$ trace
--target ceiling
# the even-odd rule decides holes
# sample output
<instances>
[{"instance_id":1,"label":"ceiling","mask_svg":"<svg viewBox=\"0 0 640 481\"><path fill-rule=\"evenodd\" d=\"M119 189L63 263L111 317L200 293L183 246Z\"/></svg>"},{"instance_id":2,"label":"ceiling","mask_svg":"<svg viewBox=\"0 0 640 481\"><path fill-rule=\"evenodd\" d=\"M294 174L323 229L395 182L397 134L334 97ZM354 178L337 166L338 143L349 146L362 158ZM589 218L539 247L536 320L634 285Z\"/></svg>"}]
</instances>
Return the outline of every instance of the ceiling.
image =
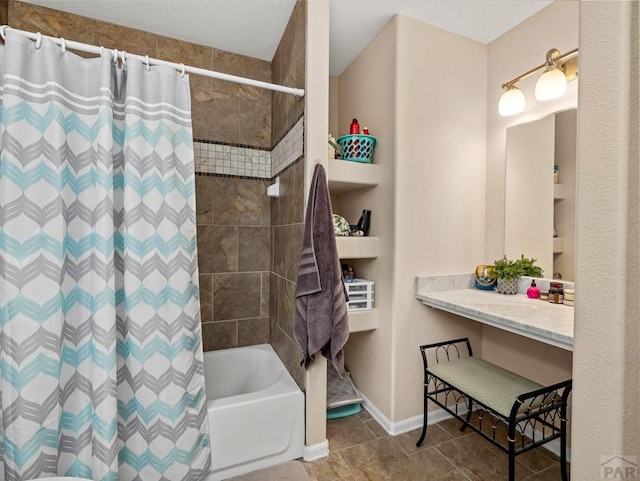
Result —
<instances>
[{"instance_id":1,"label":"ceiling","mask_svg":"<svg viewBox=\"0 0 640 481\"><path fill-rule=\"evenodd\" d=\"M28 2L163 35L265 60L271 60L286 26L296 0L54 0L25 0ZM342 72L395 14L401 14L484 43L490 42L549 4L551 0L330 0L330 75L337 76Z\"/></svg>"}]
</instances>

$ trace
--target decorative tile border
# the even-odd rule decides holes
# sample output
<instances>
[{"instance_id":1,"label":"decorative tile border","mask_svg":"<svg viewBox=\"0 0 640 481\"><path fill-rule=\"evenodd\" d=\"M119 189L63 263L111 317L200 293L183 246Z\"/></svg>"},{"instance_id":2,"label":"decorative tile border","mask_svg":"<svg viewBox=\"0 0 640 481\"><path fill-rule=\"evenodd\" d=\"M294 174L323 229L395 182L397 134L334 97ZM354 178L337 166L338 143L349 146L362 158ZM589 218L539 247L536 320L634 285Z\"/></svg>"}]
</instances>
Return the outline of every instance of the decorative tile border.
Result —
<instances>
[{"instance_id":1,"label":"decorative tile border","mask_svg":"<svg viewBox=\"0 0 640 481\"><path fill-rule=\"evenodd\" d=\"M233 145L203 140L195 139L193 143L194 150L195 172L201 174L210 174L261 179L271 179L297 160L303 155L304 120L302 116L283 138L271 151L244 145Z\"/></svg>"},{"instance_id":2,"label":"decorative tile border","mask_svg":"<svg viewBox=\"0 0 640 481\"><path fill-rule=\"evenodd\" d=\"M281 141L277 143L271 152L271 176L274 177L287 167L293 163L304 154L303 144L304 134L304 118L300 118L292 128Z\"/></svg>"}]
</instances>

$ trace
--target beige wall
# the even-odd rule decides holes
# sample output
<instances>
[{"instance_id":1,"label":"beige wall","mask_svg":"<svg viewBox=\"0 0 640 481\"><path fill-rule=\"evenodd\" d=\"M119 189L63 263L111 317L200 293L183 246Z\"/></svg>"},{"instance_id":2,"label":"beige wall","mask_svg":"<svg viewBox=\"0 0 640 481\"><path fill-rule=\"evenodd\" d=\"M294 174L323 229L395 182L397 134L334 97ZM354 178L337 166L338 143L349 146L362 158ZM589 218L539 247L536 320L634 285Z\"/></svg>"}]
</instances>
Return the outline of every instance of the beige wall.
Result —
<instances>
[{"instance_id":1,"label":"beige wall","mask_svg":"<svg viewBox=\"0 0 640 481\"><path fill-rule=\"evenodd\" d=\"M347 219L356 221L362 209L372 209L371 235L380 238L380 254L377 259L355 261L357 276L376 281L376 306L379 312L379 326L375 331L352 334L347 347L347 364L358 387L375 406L393 422L421 414L422 376L418 344L464 335L470 335L479 349L480 326L475 323L426 308L414 298L415 276L470 271L483 255L486 92L486 46L403 16L396 16L339 78L339 134L345 134L352 118L356 117L379 139L373 161L381 166L381 183L377 187L340 196L335 204Z\"/></svg>"},{"instance_id":2,"label":"beige wall","mask_svg":"<svg viewBox=\"0 0 640 481\"><path fill-rule=\"evenodd\" d=\"M484 219L484 195L486 112L486 46L479 43L406 17L398 17L396 150L395 167L396 186L395 193L393 336L393 395L392 420L397 421L420 413L422 402L422 364L417 345L469 335L480 355L478 336L480 329L477 323L452 317L426 307L415 299L414 284L416 275L432 275L469 272L483 259Z\"/></svg>"},{"instance_id":3,"label":"beige wall","mask_svg":"<svg viewBox=\"0 0 640 481\"><path fill-rule=\"evenodd\" d=\"M533 92L537 75L518 83L526 98L527 105L523 113L510 117L500 117L497 110L502 84L544 62L546 52L551 48L557 48L562 53L578 47L578 2L560 2L553 3L488 45L487 81L487 140L486 173L486 209L484 262L489 263L502 256L504 248L504 196L506 129L510 126L540 118L557 111L577 106L578 81L571 82L565 96L549 102L536 102ZM485 326L482 333L482 350L484 359L506 367L539 382L556 381L570 377L571 369L571 353Z\"/></svg>"},{"instance_id":4,"label":"beige wall","mask_svg":"<svg viewBox=\"0 0 640 481\"><path fill-rule=\"evenodd\" d=\"M352 376L356 385L375 406L389 416L391 411L392 371L391 367L393 314L392 307L394 291L393 281L393 249L395 169L395 114L397 21L394 19L386 25L373 41L369 44L339 78L338 99L338 136L348 133L352 118L358 118L362 125L368 126L372 135L378 139L373 160L381 169L381 182L377 187L345 194L335 199L333 209L353 223L357 222L362 209L372 210L372 220L369 235L379 237L379 255L377 259L355 261L345 260L354 265L357 276L375 281L375 300L380 324L376 330L351 334L346 347L346 365Z\"/></svg>"},{"instance_id":5,"label":"beige wall","mask_svg":"<svg viewBox=\"0 0 640 481\"><path fill-rule=\"evenodd\" d=\"M640 244L640 177L638 159L640 143L639 134L640 112L638 74L640 68L639 35L640 14L637 2L580 2L580 40L581 78L578 119L578 180L576 309L574 365L572 479L586 480L601 479L601 463L616 456L640 456L640 417L637 412L640 395ZM637 466L637 459L627 458Z\"/></svg>"},{"instance_id":6,"label":"beige wall","mask_svg":"<svg viewBox=\"0 0 640 481\"><path fill-rule=\"evenodd\" d=\"M577 106L578 81L569 82L567 93L561 98L546 102L537 102L533 94L537 76L533 76L518 83L518 87L524 92L527 103L524 113L509 117L500 117L497 108L499 99L502 93L501 85L536 66L544 63L547 50L555 47L563 53L578 47L578 2L568 1L556 1L489 44L488 49L487 76L487 121L486 184L485 262L490 263L502 256L504 249L504 230L505 158L506 129L511 126L537 119L554 112Z\"/></svg>"}]
</instances>

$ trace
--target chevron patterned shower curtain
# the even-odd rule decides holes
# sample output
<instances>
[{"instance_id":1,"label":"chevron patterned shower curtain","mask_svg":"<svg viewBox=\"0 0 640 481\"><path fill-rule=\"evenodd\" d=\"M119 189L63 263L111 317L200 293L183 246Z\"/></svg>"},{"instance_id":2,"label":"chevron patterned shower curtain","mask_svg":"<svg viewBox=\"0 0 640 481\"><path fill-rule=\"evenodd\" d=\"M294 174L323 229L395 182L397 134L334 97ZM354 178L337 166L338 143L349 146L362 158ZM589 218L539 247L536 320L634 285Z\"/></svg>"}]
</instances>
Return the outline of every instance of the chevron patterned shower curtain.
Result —
<instances>
[{"instance_id":1,"label":"chevron patterned shower curtain","mask_svg":"<svg viewBox=\"0 0 640 481\"><path fill-rule=\"evenodd\" d=\"M8 31L5 46L0 48L0 393L2 480L10 481L57 475L84 477L95 480L186 481L203 479L210 467L197 278L194 176L188 78L168 68L147 66L130 59L125 68L116 67L108 50L100 58L84 59L44 39L40 46L17 33Z\"/></svg>"}]
</instances>

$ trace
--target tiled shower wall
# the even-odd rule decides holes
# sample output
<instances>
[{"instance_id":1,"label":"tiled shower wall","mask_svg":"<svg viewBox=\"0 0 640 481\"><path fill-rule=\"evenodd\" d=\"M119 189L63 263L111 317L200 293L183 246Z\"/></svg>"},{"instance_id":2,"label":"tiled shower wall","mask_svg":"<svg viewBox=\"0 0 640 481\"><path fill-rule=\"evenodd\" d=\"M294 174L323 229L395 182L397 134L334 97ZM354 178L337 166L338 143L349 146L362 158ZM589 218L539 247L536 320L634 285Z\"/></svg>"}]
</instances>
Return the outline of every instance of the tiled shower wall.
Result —
<instances>
[{"instance_id":1,"label":"tiled shower wall","mask_svg":"<svg viewBox=\"0 0 640 481\"><path fill-rule=\"evenodd\" d=\"M280 174L281 196L271 200L272 260L272 269L270 279L270 297L271 343L291 374L300 386L304 387L304 369L300 366L301 354L293 339L293 316L295 285L297 274L298 259L302 238L304 215L304 159L301 155L297 162L283 168ZM298 0L276 53L272 62L272 82L304 89L305 80L306 0ZM279 93L273 93L272 137L275 145L299 122L304 112L304 99ZM281 152L291 151L290 143L281 143L272 153L276 156ZM280 161L276 160L273 166L276 173L281 166ZM300 123L298 138L302 137L302 127Z\"/></svg>"},{"instance_id":2,"label":"tiled shower wall","mask_svg":"<svg viewBox=\"0 0 640 481\"><path fill-rule=\"evenodd\" d=\"M221 153L221 168L231 168L225 161L248 160L255 165L256 171L247 172L245 162L243 171L214 171L221 174L244 175L254 179L197 175L196 180L198 246L201 292L201 309L205 350L268 342L270 338L269 313L271 258L271 204L265 192L269 181L254 178L271 178L270 153L272 146L272 93L267 90L191 75L191 81L194 152L200 172L214 172L203 166L204 159L210 159L210 151ZM268 62L46 8L11 0L7 6L8 23L15 28L107 47L194 66L272 82L272 64ZM284 123L279 123L284 134L287 129ZM4 1L0 6L0 15L4 14L3 5Z\"/></svg>"}]
</instances>

